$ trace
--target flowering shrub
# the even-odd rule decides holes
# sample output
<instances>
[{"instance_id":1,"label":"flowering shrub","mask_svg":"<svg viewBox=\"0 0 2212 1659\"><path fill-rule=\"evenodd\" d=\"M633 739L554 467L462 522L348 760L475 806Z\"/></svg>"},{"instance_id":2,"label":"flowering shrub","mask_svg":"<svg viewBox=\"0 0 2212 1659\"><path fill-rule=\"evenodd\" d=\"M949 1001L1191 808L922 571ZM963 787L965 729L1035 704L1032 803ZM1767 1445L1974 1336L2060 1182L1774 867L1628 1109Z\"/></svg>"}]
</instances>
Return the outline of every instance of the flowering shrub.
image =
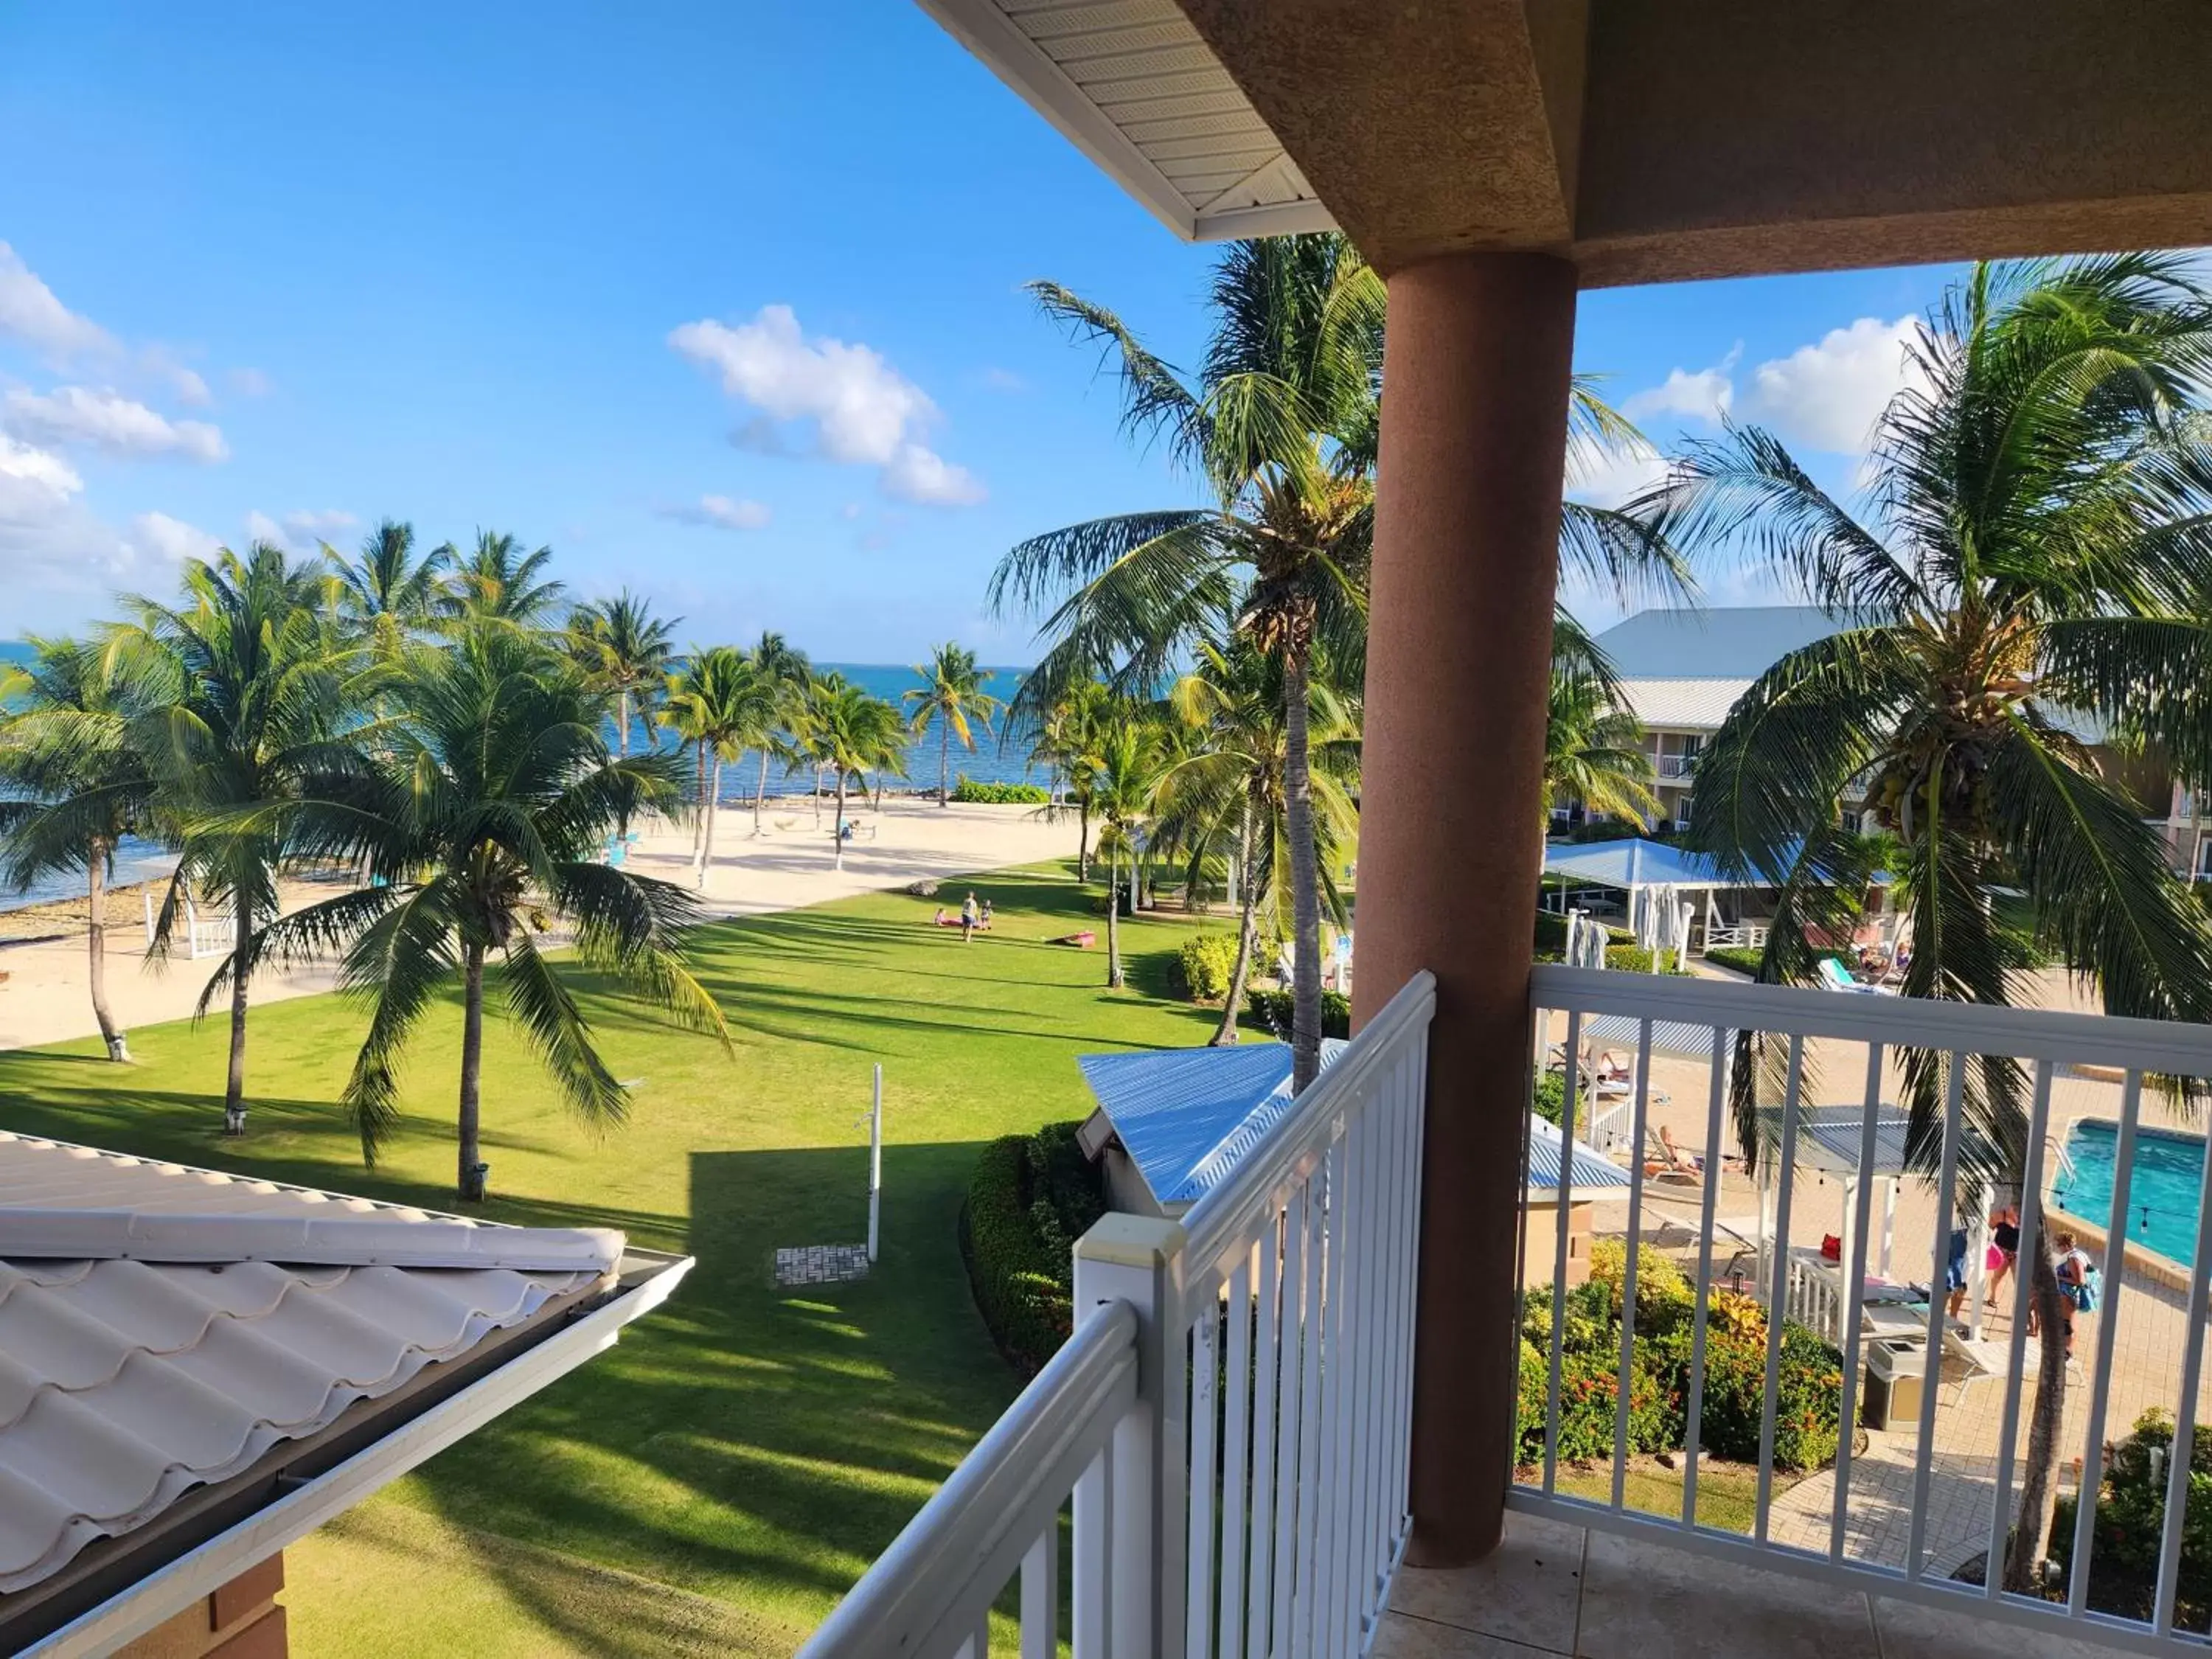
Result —
<instances>
[{"instance_id":1,"label":"flowering shrub","mask_svg":"<svg viewBox=\"0 0 2212 1659\"><path fill-rule=\"evenodd\" d=\"M2154 1407L2137 1419L2131 1434L2117 1443L2100 1489L2092 1547L2089 1599L2093 1609L2133 1618L2148 1618L2153 1609L2166 1514L2166 1486L2175 1427L2171 1413ZM2201 1629L2212 1613L2212 1425L2202 1425L2194 1432L2185 1504L2181 1556L2177 1578L2176 1625L2183 1628ZM2050 1547L2052 1559L2062 1570L2069 1565L2078 1502L2070 1496L2059 1501Z\"/></svg>"}]
</instances>

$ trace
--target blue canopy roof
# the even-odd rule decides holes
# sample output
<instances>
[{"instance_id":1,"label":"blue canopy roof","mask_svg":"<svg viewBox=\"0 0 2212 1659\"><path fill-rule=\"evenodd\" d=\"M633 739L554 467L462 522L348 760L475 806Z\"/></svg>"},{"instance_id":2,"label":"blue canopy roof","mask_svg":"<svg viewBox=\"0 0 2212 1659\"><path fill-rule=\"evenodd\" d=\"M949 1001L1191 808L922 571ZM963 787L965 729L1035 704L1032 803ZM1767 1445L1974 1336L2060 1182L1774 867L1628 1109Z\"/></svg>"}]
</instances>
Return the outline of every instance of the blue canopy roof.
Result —
<instances>
[{"instance_id":1,"label":"blue canopy roof","mask_svg":"<svg viewBox=\"0 0 2212 1659\"><path fill-rule=\"evenodd\" d=\"M1123 1147L1162 1206L1194 1202L1222 1180L1291 1107L1291 1048L1283 1042L1261 1042L1220 1048L1079 1056L1078 1063ZM1346 1045L1340 1039L1323 1039L1321 1063L1326 1066Z\"/></svg>"},{"instance_id":2,"label":"blue canopy roof","mask_svg":"<svg viewBox=\"0 0 2212 1659\"><path fill-rule=\"evenodd\" d=\"M1760 885L1756 881L1741 881L1725 875L1710 857L1659 842L1638 838L1548 848L1544 866L1546 872L1596 884L1623 888L1659 885L1718 888Z\"/></svg>"},{"instance_id":3,"label":"blue canopy roof","mask_svg":"<svg viewBox=\"0 0 2212 1659\"><path fill-rule=\"evenodd\" d=\"M1533 1198L1548 1194L1556 1206L1563 1139L1560 1128L1531 1114L1528 1190ZM1631 1184L1630 1174L1583 1142L1574 1142L1569 1198L1571 1204L1595 1196L1601 1189L1626 1189Z\"/></svg>"}]
</instances>

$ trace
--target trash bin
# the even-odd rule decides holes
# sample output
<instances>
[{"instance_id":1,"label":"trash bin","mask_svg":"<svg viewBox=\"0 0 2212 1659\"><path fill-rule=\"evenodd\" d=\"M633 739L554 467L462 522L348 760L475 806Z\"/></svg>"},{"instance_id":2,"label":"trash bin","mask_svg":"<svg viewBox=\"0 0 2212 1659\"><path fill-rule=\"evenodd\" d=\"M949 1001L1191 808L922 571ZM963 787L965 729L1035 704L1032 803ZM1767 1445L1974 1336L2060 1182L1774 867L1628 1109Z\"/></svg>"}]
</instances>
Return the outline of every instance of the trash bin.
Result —
<instances>
[{"instance_id":1,"label":"trash bin","mask_svg":"<svg viewBox=\"0 0 2212 1659\"><path fill-rule=\"evenodd\" d=\"M1861 1419L1866 1427L1887 1431L1897 1428L1917 1428L1922 1407L1926 1365L1925 1346L1905 1340L1876 1340L1868 1348Z\"/></svg>"}]
</instances>

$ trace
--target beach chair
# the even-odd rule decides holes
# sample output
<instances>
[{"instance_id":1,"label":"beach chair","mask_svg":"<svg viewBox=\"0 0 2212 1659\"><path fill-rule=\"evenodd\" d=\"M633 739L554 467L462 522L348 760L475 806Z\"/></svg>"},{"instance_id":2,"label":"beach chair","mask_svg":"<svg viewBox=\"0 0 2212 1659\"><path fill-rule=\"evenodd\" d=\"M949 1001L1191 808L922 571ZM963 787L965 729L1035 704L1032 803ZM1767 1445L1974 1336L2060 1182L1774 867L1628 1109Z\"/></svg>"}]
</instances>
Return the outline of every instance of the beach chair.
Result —
<instances>
[{"instance_id":1,"label":"beach chair","mask_svg":"<svg viewBox=\"0 0 2212 1659\"><path fill-rule=\"evenodd\" d=\"M1822 988L1859 994L1895 994L1889 988L1863 983L1854 978L1834 957L1824 957L1820 959L1817 973Z\"/></svg>"}]
</instances>

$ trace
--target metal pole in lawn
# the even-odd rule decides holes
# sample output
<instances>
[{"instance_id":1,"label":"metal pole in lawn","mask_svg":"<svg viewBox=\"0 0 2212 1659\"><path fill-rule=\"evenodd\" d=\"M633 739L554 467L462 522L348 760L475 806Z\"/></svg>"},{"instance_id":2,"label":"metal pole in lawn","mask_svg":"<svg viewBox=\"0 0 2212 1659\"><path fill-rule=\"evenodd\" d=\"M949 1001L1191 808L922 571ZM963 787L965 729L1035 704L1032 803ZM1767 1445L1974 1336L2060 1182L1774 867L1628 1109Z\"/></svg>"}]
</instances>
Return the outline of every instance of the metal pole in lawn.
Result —
<instances>
[{"instance_id":1,"label":"metal pole in lawn","mask_svg":"<svg viewBox=\"0 0 2212 1659\"><path fill-rule=\"evenodd\" d=\"M883 1068L879 1062L873 1066L873 1097L871 1117L871 1146L867 1246L867 1259L872 1265L878 1260L879 1240L879 1218L882 1177L882 1135Z\"/></svg>"}]
</instances>

